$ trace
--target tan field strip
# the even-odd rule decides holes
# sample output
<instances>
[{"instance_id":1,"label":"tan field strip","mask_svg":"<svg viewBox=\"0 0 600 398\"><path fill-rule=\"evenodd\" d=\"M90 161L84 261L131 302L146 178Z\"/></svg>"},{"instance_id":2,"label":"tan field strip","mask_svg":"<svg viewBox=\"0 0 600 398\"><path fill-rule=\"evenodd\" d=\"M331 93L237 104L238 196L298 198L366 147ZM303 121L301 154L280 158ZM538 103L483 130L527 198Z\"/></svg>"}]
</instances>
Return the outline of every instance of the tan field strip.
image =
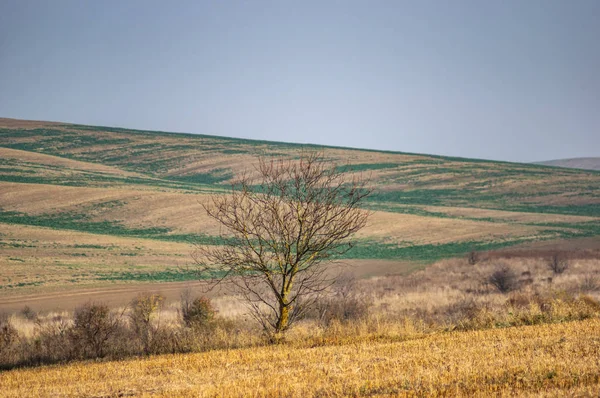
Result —
<instances>
[{"instance_id":1,"label":"tan field strip","mask_svg":"<svg viewBox=\"0 0 600 398\"><path fill-rule=\"evenodd\" d=\"M0 373L1 397L96 397L122 396L213 397L279 396L292 397L323 396L434 396L457 397L520 396L598 396L600 387L600 319L586 321L468 332L441 333L403 342L380 342L361 339L347 345L303 348L284 345L182 355L168 355L117 362L95 363L91 362L11 371Z\"/></svg>"},{"instance_id":2,"label":"tan field strip","mask_svg":"<svg viewBox=\"0 0 600 398\"><path fill-rule=\"evenodd\" d=\"M204 194L187 194L174 191L145 190L125 188L98 188L78 187L38 184L0 183L0 207L6 211L16 211L34 215L41 214L62 212L78 212L84 210L86 215L91 217L91 221L118 220L126 225L146 228L160 226L178 227L181 223L189 227L184 229L178 229L179 232L190 232L212 234L218 231L217 224L204 214L201 203L207 200L208 196ZM93 207L104 203L118 201L122 203L108 210Z\"/></svg>"},{"instance_id":3,"label":"tan field strip","mask_svg":"<svg viewBox=\"0 0 600 398\"><path fill-rule=\"evenodd\" d=\"M415 244L435 244L464 241L479 240L527 236L535 236L537 231L543 229L533 226L528 226L480 221L462 220L458 219L429 217L407 214L380 212L373 212L366 228L356 235L361 238L387 239L393 242L405 241Z\"/></svg>"},{"instance_id":4,"label":"tan field strip","mask_svg":"<svg viewBox=\"0 0 600 398\"><path fill-rule=\"evenodd\" d=\"M185 290L206 291L206 283L195 281L188 282L160 283L142 283L101 287L90 287L83 289L64 289L51 293L41 293L0 297L0 311L11 313L18 312L26 306L37 312L60 311L71 311L87 302L94 302L106 304L112 308L126 307L137 294L151 292L157 292L164 296L167 302L177 301ZM215 297L218 293L208 292L204 295Z\"/></svg>"},{"instance_id":5,"label":"tan field strip","mask_svg":"<svg viewBox=\"0 0 600 398\"><path fill-rule=\"evenodd\" d=\"M0 207L6 210L18 211L33 214L53 213L59 211L77 211L86 206L92 206L110 201L122 201L121 205L108 209L102 209L102 213L92 218L93 221L114 220L121 220L124 225L132 227L167 227L178 233L200 233L217 236L220 232L218 224L207 216L201 204L208 200L208 194L188 194L174 191L168 192L119 188L92 188L34 184L1 183ZM528 236L535 236L537 231L543 228L505 223L497 223L446 218L425 217L416 215L374 211L367 227L359 234L360 238L387 239L392 242L407 241L415 244L444 243L456 241ZM93 209L87 215L94 215Z\"/></svg>"},{"instance_id":6,"label":"tan field strip","mask_svg":"<svg viewBox=\"0 0 600 398\"><path fill-rule=\"evenodd\" d=\"M59 166L75 170L98 172L113 174L117 176L139 176L139 173L124 171L118 168L111 166L96 163L84 162L76 160L33 152L0 147L0 157L8 160L13 159L17 161L34 163L37 165L44 165Z\"/></svg>"}]
</instances>

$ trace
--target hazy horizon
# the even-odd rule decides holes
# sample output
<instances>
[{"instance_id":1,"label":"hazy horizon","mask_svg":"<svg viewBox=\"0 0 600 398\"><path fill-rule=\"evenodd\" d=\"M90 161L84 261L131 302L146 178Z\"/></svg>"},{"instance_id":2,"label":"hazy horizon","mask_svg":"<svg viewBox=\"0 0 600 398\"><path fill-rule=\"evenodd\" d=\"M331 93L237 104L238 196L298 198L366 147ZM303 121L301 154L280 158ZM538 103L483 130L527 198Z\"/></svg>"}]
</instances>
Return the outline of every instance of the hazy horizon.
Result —
<instances>
[{"instance_id":1,"label":"hazy horizon","mask_svg":"<svg viewBox=\"0 0 600 398\"><path fill-rule=\"evenodd\" d=\"M159 2L84 2L65 0L53 3L40 1L8 1L0 4L0 117L213 135L242 138L524 162L600 156L600 47L596 42L600 34L600 1L509 1L501 4L472 1L452 2L312 2L182 2L174 6Z\"/></svg>"}]
</instances>

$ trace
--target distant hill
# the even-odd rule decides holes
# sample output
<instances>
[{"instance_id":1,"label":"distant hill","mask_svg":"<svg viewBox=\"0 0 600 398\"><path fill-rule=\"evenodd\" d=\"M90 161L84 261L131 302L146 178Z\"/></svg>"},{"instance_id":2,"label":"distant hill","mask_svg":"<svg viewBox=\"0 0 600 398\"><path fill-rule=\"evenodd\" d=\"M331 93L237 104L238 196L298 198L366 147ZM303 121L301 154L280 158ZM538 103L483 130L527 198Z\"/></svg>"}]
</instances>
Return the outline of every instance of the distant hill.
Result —
<instances>
[{"instance_id":1,"label":"distant hill","mask_svg":"<svg viewBox=\"0 0 600 398\"><path fill-rule=\"evenodd\" d=\"M552 160L540 162L536 162L536 164L551 166L559 167L580 169L593 170L600 170L600 157L583 157L581 158L576 158L562 159Z\"/></svg>"}]
</instances>

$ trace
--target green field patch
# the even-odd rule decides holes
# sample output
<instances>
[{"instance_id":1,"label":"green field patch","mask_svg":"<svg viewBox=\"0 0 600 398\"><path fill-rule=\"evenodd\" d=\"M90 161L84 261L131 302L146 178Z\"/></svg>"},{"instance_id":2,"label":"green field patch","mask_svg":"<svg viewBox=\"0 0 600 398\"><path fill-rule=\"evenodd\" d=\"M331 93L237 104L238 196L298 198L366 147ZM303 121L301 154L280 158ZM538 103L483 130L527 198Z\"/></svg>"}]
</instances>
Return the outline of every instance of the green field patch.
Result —
<instances>
[{"instance_id":1,"label":"green field patch","mask_svg":"<svg viewBox=\"0 0 600 398\"><path fill-rule=\"evenodd\" d=\"M562 238L566 239L588 237L600 236L600 220L594 221L575 223L564 223L560 222L548 223L530 223L530 225L541 227L551 227L547 230L543 230L542 232L552 232L558 234Z\"/></svg>"},{"instance_id":2,"label":"green field patch","mask_svg":"<svg viewBox=\"0 0 600 398\"><path fill-rule=\"evenodd\" d=\"M561 194L561 191L552 191L531 193L523 192L492 193L469 189L413 189L397 191L374 191L366 200L366 204L381 203L412 205L424 205L460 207L521 212L573 215L600 217L600 203L557 206L525 202L525 200L536 198L540 200L545 196ZM397 209L393 206L389 207L391 211L401 211L401 207Z\"/></svg>"},{"instance_id":3,"label":"green field patch","mask_svg":"<svg viewBox=\"0 0 600 398\"><path fill-rule=\"evenodd\" d=\"M64 186L86 187L90 186L103 187L108 187L118 185L140 185L161 188L184 190L199 192L203 191L208 184L196 182L181 181L173 179L163 179L136 177L123 177L107 174L88 172L75 173L48 175L43 176L37 175L18 175L4 174L0 173L0 181L16 183L41 184L48 184Z\"/></svg>"},{"instance_id":4,"label":"green field patch","mask_svg":"<svg viewBox=\"0 0 600 398\"><path fill-rule=\"evenodd\" d=\"M399 205L391 203L381 202L382 203L371 202L367 202L363 207L370 210L382 211L395 213L415 215L424 217L443 218L452 218L461 219L464 217L453 216L443 212L437 212L426 210L420 206L406 205ZM478 218L477 221L481 221Z\"/></svg>"},{"instance_id":5,"label":"green field patch","mask_svg":"<svg viewBox=\"0 0 600 398\"><path fill-rule=\"evenodd\" d=\"M0 242L0 246L12 248L32 248L37 247L37 246L25 243L15 242Z\"/></svg>"},{"instance_id":6,"label":"green field patch","mask_svg":"<svg viewBox=\"0 0 600 398\"><path fill-rule=\"evenodd\" d=\"M89 146L120 145L125 145L131 143L131 140L128 138L104 138L92 135L80 135L75 138L69 141L65 149L86 147Z\"/></svg>"},{"instance_id":7,"label":"green field patch","mask_svg":"<svg viewBox=\"0 0 600 398\"><path fill-rule=\"evenodd\" d=\"M49 214L31 215L24 213L0 210L0 222L9 224L13 224L45 227L60 230L72 230L89 233L107 235L142 238L185 243L205 245L219 245L225 243L225 238L217 236L213 236L201 234L173 234L169 228L159 227L137 228L129 228L117 222L105 221L90 221L87 214L67 212Z\"/></svg>"},{"instance_id":8,"label":"green field patch","mask_svg":"<svg viewBox=\"0 0 600 398\"><path fill-rule=\"evenodd\" d=\"M246 150L242 149L222 149L218 152L225 154L245 154L250 153Z\"/></svg>"},{"instance_id":9,"label":"green field patch","mask_svg":"<svg viewBox=\"0 0 600 398\"><path fill-rule=\"evenodd\" d=\"M12 168L0 167L0 173L17 173L30 174L34 174L37 172L34 170L32 170L24 168Z\"/></svg>"},{"instance_id":10,"label":"green field patch","mask_svg":"<svg viewBox=\"0 0 600 398\"><path fill-rule=\"evenodd\" d=\"M44 284L44 282L40 281L35 281L33 282L21 282L13 284L1 285L0 284L0 289L9 289L18 288L29 287L40 286Z\"/></svg>"},{"instance_id":11,"label":"green field patch","mask_svg":"<svg viewBox=\"0 0 600 398\"><path fill-rule=\"evenodd\" d=\"M196 184L202 184L209 185L218 184L224 182L233 178L233 174L231 173L230 169L225 169L221 168L219 169L215 169L210 172L204 173L198 173L189 175L173 176L169 177L170 180L172 180Z\"/></svg>"},{"instance_id":12,"label":"green field patch","mask_svg":"<svg viewBox=\"0 0 600 398\"><path fill-rule=\"evenodd\" d=\"M343 258L350 259L386 259L393 260L412 261L426 263L431 263L446 258L462 256L473 250L478 251L485 251L494 250L515 245L526 241L526 239L515 239L508 241L487 242L481 241L468 241L439 244L412 245L406 246L400 245L393 243L385 243L369 240L363 240L356 242L354 247L344 254Z\"/></svg>"},{"instance_id":13,"label":"green field patch","mask_svg":"<svg viewBox=\"0 0 600 398\"><path fill-rule=\"evenodd\" d=\"M339 166L336 167L336 171L344 173L347 172L358 172L378 170L387 169L394 169L398 167L398 163L364 163L362 164L351 164Z\"/></svg>"},{"instance_id":14,"label":"green field patch","mask_svg":"<svg viewBox=\"0 0 600 398\"><path fill-rule=\"evenodd\" d=\"M366 198L367 202L388 202L402 204L437 205L442 205L446 203L448 199L453 199L461 196L461 191L453 189L420 189L418 190L386 191L376 191Z\"/></svg>"},{"instance_id":15,"label":"green field patch","mask_svg":"<svg viewBox=\"0 0 600 398\"><path fill-rule=\"evenodd\" d=\"M125 271L121 272L114 272L99 274L96 279L104 281L124 281L145 282L178 282L202 279L200 274L195 270L173 269L160 271L132 272Z\"/></svg>"},{"instance_id":16,"label":"green field patch","mask_svg":"<svg viewBox=\"0 0 600 398\"><path fill-rule=\"evenodd\" d=\"M597 217L600 217L600 203L592 203L594 204L570 205L565 205L561 206L553 205L523 204L515 205L511 210L535 213L543 213L558 214L573 215Z\"/></svg>"}]
</instances>

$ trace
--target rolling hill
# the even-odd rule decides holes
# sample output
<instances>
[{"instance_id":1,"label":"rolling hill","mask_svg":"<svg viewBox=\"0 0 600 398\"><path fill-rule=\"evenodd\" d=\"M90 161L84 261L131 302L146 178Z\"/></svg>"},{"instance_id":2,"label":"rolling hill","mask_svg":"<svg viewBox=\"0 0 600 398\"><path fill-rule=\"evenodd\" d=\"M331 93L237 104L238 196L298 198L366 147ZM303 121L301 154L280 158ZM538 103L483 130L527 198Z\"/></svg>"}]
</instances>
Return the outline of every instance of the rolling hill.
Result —
<instances>
[{"instance_id":1,"label":"rolling hill","mask_svg":"<svg viewBox=\"0 0 600 398\"><path fill-rule=\"evenodd\" d=\"M367 173L376 191L365 205L374 212L369 226L359 234L356 247L347 254L346 262L367 266L379 263L388 272L401 272L430 263L441 258L463 255L470 250L488 250L540 242L600 236L600 172L557 168L545 166L417 154L246 140L212 136L6 119L0 121L0 296L19 295L68 289L100 287L118 283L183 281L197 278L189 256L194 244L220 244L219 227L203 213L200 203L211 194L229 189L229 182L241 172L252 169L259 155L292 157L305 149L318 149L347 173Z\"/></svg>"},{"instance_id":2,"label":"rolling hill","mask_svg":"<svg viewBox=\"0 0 600 398\"><path fill-rule=\"evenodd\" d=\"M584 158L574 158L553 160L540 162L536 162L538 164L559 167L580 169L589 170L600 170L600 157L586 157Z\"/></svg>"}]
</instances>

